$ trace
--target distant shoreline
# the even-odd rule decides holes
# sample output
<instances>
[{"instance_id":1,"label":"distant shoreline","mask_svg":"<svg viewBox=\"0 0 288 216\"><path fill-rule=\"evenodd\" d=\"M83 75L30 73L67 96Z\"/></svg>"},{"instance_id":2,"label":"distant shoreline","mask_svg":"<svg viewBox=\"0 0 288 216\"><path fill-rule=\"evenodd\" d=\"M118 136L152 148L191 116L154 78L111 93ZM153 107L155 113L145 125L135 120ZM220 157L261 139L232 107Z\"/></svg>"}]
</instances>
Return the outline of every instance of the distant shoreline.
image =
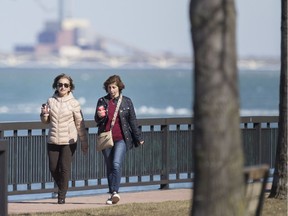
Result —
<instances>
[{"instance_id":1,"label":"distant shoreline","mask_svg":"<svg viewBox=\"0 0 288 216\"><path fill-rule=\"evenodd\" d=\"M128 56L116 56L100 53L90 53L92 52L81 55L73 56L50 55L38 56L32 53L0 53L0 68L50 68L91 68L103 69L108 68L118 69L141 68L148 68L156 69L154 68L168 69L172 68L185 69L193 68L192 56L158 55ZM238 63L238 69L260 70L258 69L276 70L280 69L280 57L248 57L244 58L239 58Z\"/></svg>"}]
</instances>

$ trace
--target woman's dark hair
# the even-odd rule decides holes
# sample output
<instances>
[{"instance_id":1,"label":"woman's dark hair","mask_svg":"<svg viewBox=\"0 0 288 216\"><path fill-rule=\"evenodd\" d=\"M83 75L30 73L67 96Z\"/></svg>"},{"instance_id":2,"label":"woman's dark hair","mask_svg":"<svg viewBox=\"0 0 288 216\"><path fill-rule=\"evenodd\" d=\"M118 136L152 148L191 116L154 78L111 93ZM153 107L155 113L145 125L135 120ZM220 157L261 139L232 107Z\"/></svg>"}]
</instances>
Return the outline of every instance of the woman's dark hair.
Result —
<instances>
[{"instance_id":1,"label":"woman's dark hair","mask_svg":"<svg viewBox=\"0 0 288 216\"><path fill-rule=\"evenodd\" d=\"M124 83L121 80L120 76L116 75L113 75L111 76L104 82L103 87L108 94L108 87L110 84L114 84L114 83L118 86L120 94L125 87Z\"/></svg>"},{"instance_id":2,"label":"woman's dark hair","mask_svg":"<svg viewBox=\"0 0 288 216\"><path fill-rule=\"evenodd\" d=\"M74 86L73 81L71 77L63 73L61 74L56 77L55 78L53 83L52 86L53 89L56 89L55 93L59 92L57 90L57 85L59 81L61 78L65 78L69 80L70 88L71 93L75 88L75 84Z\"/></svg>"}]
</instances>

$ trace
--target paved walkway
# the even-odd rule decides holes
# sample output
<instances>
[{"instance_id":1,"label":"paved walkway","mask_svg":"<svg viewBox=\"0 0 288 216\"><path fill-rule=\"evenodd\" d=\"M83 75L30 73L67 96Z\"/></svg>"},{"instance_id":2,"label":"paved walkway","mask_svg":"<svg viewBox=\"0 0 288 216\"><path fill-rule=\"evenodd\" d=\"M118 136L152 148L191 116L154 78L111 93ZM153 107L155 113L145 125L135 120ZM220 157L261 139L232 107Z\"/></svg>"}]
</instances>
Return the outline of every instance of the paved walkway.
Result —
<instances>
[{"instance_id":1,"label":"paved walkway","mask_svg":"<svg viewBox=\"0 0 288 216\"><path fill-rule=\"evenodd\" d=\"M109 194L97 194L97 195L70 197L66 198L66 204L62 205L56 204L57 199L53 199L35 200L28 201L8 202L8 214L20 214L42 212L46 212L61 211L77 209L91 208L104 207L110 207L105 204ZM192 199L192 189L170 189L166 190L155 190L151 191L131 192L126 192L120 193L121 199L118 204L137 203L158 202L178 200L187 200Z\"/></svg>"}]
</instances>

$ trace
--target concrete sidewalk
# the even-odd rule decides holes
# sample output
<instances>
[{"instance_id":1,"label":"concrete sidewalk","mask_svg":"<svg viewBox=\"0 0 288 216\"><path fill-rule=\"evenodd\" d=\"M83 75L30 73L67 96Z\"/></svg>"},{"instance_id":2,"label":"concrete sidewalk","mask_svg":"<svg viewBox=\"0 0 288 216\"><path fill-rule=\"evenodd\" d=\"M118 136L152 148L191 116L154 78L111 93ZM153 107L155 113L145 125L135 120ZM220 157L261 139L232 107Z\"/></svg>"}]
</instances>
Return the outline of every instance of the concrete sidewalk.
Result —
<instances>
[{"instance_id":1,"label":"concrete sidewalk","mask_svg":"<svg viewBox=\"0 0 288 216\"><path fill-rule=\"evenodd\" d=\"M42 212L50 212L70 210L77 209L94 208L103 207L108 207L110 206L105 204L105 203L109 195L107 194L100 194L96 195L71 197L66 198L66 204L61 205L57 204L57 199L52 199L36 200L26 201L8 202L8 214L20 214ZM132 203L160 202L178 200L188 200L192 199L192 189L170 189L166 190L155 190L151 191L131 192L127 192L119 193L121 199L117 205Z\"/></svg>"}]
</instances>

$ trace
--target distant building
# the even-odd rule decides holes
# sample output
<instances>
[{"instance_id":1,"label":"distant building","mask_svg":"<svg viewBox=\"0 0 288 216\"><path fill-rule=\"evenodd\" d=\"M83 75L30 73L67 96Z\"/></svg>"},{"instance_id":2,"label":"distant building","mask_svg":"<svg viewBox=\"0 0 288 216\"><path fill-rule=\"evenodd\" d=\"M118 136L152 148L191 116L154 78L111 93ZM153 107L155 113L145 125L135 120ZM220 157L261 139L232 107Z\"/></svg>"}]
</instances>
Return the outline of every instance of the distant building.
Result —
<instances>
[{"instance_id":1,"label":"distant building","mask_svg":"<svg viewBox=\"0 0 288 216\"><path fill-rule=\"evenodd\" d=\"M142 57L146 57L147 53L138 48L118 40L99 35L92 29L89 21L85 19L73 18L64 18L57 21L49 21L45 22L43 30L39 32L36 38L37 40L35 45L26 46L28 45L21 46L19 45L14 48L15 53L31 53L37 57L55 55L74 57L93 56L119 56Z\"/></svg>"},{"instance_id":2,"label":"distant building","mask_svg":"<svg viewBox=\"0 0 288 216\"><path fill-rule=\"evenodd\" d=\"M63 19L61 24L57 21L47 21L44 26L44 28L37 36L37 42L35 46L21 46L19 45L14 48L14 52L35 52L36 55L44 55L55 54L55 53L64 55L67 51L71 52L73 49L73 52L68 54L70 55L73 53L77 55L81 53L81 50L98 50L104 47L101 44L101 40L97 41L97 38L95 33L92 29L88 20L84 19L66 18L68 19Z\"/></svg>"}]
</instances>

